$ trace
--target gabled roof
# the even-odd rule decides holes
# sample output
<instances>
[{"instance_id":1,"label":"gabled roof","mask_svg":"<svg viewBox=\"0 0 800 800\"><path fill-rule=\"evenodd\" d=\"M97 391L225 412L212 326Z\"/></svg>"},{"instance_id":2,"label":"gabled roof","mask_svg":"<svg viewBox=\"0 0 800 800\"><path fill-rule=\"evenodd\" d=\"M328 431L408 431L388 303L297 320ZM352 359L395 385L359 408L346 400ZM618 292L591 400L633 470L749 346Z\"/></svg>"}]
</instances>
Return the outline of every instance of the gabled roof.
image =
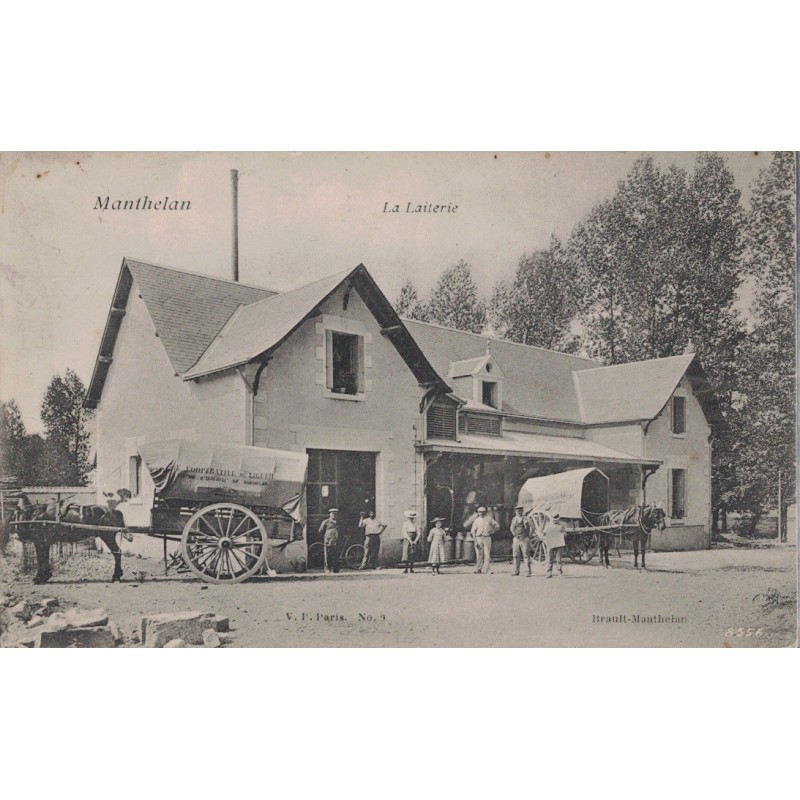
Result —
<instances>
[{"instance_id":1,"label":"gabled roof","mask_svg":"<svg viewBox=\"0 0 800 800\"><path fill-rule=\"evenodd\" d=\"M503 375L502 412L543 419L578 423L582 421L572 377L572 371L598 366L590 359L497 339L491 339L491 354ZM483 361L486 356L487 337L407 319L403 319L405 324L429 360L441 375L448 375L451 363L473 359Z\"/></svg>"},{"instance_id":2,"label":"gabled roof","mask_svg":"<svg viewBox=\"0 0 800 800\"><path fill-rule=\"evenodd\" d=\"M245 363L280 345L319 305L342 284L358 292L381 327L381 331L397 349L421 384L435 386L444 391L450 390L428 361L386 298L363 265L279 295L264 289L124 258L85 404L86 408L95 408L99 403L130 292L134 282L146 306L176 374L188 379L213 373Z\"/></svg>"},{"instance_id":3,"label":"gabled roof","mask_svg":"<svg viewBox=\"0 0 800 800\"><path fill-rule=\"evenodd\" d=\"M677 356L581 370L574 373L575 388L582 411L583 424L595 424L654 419L662 410L694 359L693 353Z\"/></svg>"},{"instance_id":4,"label":"gabled roof","mask_svg":"<svg viewBox=\"0 0 800 800\"><path fill-rule=\"evenodd\" d=\"M255 302L274 295L272 291L235 282L124 258L122 264L85 403L87 408L95 408L100 399L131 288L134 281L151 317L157 332L176 374L180 374L193 365L206 349L238 306Z\"/></svg>"},{"instance_id":5,"label":"gabled roof","mask_svg":"<svg viewBox=\"0 0 800 800\"><path fill-rule=\"evenodd\" d=\"M451 363L448 373L448 377L455 378L471 376L481 369L487 359L487 356L479 358L475 358L463 360Z\"/></svg>"},{"instance_id":6,"label":"gabled roof","mask_svg":"<svg viewBox=\"0 0 800 800\"><path fill-rule=\"evenodd\" d=\"M349 270L335 274L299 288L238 308L193 367L183 374L184 379L195 378L247 363L273 347L292 331L353 272Z\"/></svg>"},{"instance_id":7,"label":"gabled roof","mask_svg":"<svg viewBox=\"0 0 800 800\"><path fill-rule=\"evenodd\" d=\"M240 305L253 303L275 295L275 292L234 282L151 265L126 259L126 263L133 277L176 372L183 373L193 365L214 339L226 322Z\"/></svg>"}]
</instances>

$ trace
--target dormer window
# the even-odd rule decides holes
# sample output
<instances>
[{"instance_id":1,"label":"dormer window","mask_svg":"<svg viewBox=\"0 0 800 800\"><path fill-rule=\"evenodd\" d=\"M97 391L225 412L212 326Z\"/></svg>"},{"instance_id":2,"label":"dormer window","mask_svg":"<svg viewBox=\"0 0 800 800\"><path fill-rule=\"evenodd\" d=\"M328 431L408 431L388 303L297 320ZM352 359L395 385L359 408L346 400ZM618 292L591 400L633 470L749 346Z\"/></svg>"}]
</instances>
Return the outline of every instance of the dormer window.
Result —
<instances>
[{"instance_id":1,"label":"dormer window","mask_svg":"<svg viewBox=\"0 0 800 800\"><path fill-rule=\"evenodd\" d=\"M486 355L451 363L448 378L456 394L465 400L470 407L486 411L493 409L500 411L503 407L502 394L503 372L488 345Z\"/></svg>"}]
</instances>

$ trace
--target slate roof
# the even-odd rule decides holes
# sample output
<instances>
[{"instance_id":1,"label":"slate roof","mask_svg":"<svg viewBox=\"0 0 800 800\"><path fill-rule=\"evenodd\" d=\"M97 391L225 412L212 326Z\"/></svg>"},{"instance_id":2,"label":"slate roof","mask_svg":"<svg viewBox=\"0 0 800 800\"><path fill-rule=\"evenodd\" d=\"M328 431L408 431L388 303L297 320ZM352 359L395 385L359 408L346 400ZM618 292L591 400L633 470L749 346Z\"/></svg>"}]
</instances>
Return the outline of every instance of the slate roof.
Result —
<instances>
[{"instance_id":1,"label":"slate roof","mask_svg":"<svg viewBox=\"0 0 800 800\"><path fill-rule=\"evenodd\" d=\"M130 272L153 320L156 329L176 373L182 374L195 364L239 306L253 303L275 295L275 292L230 281L148 264L125 258L124 265Z\"/></svg>"},{"instance_id":2,"label":"slate roof","mask_svg":"<svg viewBox=\"0 0 800 800\"><path fill-rule=\"evenodd\" d=\"M246 305L240 306L194 366L183 374L186 379L196 377L246 363L277 344L290 332L305 319L308 314L344 281L353 270L347 270L293 290Z\"/></svg>"},{"instance_id":3,"label":"slate roof","mask_svg":"<svg viewBox=\"0 0 800 800\"><path fill-rule=\"evenodd\" d=\"M581 424L582 420L573 380L573 371L597 366L596 362L586 358L491 338L491 353L503 374L503 413ZM487 337L446 328L404 318L404 323L438 373L444 376L448 375L451 363L471 359L485 359Z\"/></svg>"},{"instance_id":4,"label":"slate roof","mask_svg":"<svg viewBox=\"0 0 800 800\"><path fill-rule=\"evenodd\" d=\"M575 372L575 385L584 424L593 424L652 419L662 410L693 360L694 353L676 356L581 370Z\"/></svg>"},{"instance_id":5,"label":"slate roof","mask_svg":"<svg viewBox=\"0 0 800 800\"><path fill-rule=\"evenodd\" d=\"M709 420L721 421L719 409L702 367L692 354L604 367L585 357L570 355L398 317L363 265L281 294L240 283L124 258L85 404L93 409L99 401L130 289L135 285L143 299L175 372L188 379L243 364L278 345L333 291L346 279L362 294L385 332L422 383L449 390L445 381L454 371L467 374L487 359L487 339L503 380L503 414L585 425L652 419L661 411L684 374L688 376ZM466 408L494 411L465 396Z\"/></svg>"}]
</instances>

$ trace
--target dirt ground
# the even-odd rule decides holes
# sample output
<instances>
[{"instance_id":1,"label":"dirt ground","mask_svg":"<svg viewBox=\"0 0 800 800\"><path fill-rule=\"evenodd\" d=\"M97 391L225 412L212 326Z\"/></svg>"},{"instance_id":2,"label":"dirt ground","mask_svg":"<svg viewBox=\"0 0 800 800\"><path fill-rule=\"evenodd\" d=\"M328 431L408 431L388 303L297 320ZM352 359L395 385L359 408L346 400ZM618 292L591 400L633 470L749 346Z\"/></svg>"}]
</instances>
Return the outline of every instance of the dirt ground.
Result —
<instances>
[{"instance_id":1,"label":"dirt ground","mask_svg":"<svg viewBox=\"0 0 800 800\"><path fill-rule=\"evenodd\" d=\"M439 577L422 570L406 576L395 568L365 573L346 571L338 575L305 575L253 580L239 585L209 585L186 575L164 576L160 561L128 557L123 560L125 576L121 584L108 583L114 565L110 556L77 555L55 563L55 578L45 586L32 586L30 574L21 574L18 554L0 560L0 591L20 599L56 597L62 605L104 609L125 630L145 614L193 610L213 612L231 619L232 647L472 647L591 646L702 647L790 647L796 644L796 547L778 546L671 553L647 553L647 572L634 570L631 557L612 559L612 569L603 571L595 558L589 565L564 564L564 575L545 580L545 567L536 564L533 577L513 577L510 563L495 563L491 575L475 575L469 566L445 567Z\"/></svg>"}]
</instances>

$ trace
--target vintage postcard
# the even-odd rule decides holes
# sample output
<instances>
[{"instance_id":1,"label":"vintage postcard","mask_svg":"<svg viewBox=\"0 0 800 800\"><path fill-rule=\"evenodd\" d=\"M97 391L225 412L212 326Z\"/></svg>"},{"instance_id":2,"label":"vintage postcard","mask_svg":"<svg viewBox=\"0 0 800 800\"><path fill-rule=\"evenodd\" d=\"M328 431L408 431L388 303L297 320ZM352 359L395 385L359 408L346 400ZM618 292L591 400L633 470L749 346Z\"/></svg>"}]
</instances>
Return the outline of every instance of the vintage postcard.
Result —
<instances>
[{"instance_id":1,"label":"vintage postcard","mask_svg":"<svg viewBox=\"0 0 800 800\"><path fill-rule=\"evenodd\" d=\"M291 153L0 153L0 644L9 647L794 647L797 640L796 414L795 397L796 157L789 152Z\"/></svg>"}]
</instances>

